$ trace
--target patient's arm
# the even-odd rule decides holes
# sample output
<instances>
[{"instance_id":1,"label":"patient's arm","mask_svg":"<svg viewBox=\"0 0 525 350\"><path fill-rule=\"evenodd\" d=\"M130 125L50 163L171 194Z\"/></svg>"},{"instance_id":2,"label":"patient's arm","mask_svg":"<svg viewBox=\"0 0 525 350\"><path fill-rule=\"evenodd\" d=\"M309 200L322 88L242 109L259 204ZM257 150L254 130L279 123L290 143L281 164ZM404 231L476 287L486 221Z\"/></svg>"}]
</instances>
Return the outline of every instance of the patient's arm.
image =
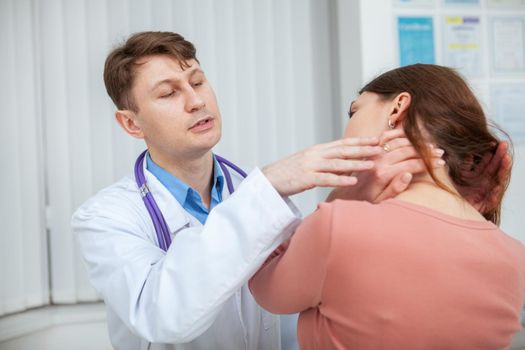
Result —
<instances>
[{"instance_id":1,"label":"patient's arm","mask_svg":"<svg viewBox=\"0 0 525 350\"><path fill-rule=\"evenodd\" d=\"M269 259L252 278L249 283L250 290L258 303L264 308L273 313L280 314L296 313L318 305L321 299L322 285L326 271L330 241L329 237L331 228L330 221L331 213L330 206L326 204L321 204L319 209L305 219L291 239L288 247L281 247L281 251L272 255Z\"/></svg>"}]
</instances>

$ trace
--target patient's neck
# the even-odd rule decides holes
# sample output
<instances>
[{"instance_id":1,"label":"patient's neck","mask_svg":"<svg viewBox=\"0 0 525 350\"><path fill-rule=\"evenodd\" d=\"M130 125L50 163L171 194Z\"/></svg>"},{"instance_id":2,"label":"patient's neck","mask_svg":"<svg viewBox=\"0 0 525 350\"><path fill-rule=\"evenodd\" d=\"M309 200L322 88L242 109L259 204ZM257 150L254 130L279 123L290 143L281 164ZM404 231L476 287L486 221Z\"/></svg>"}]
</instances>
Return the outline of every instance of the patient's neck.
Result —
<instances>
[{"instance_id":1,"label":"patient's neck","mask_svg":"<svg viewBox=\"0 0 525 350\"><path fill-rule=\"evenodd\" d=\"M461 196L460 196L447 173L446 168L435 169L435 174L438 179L450 189L453 193L447 191L437 185L428 173L415 175L408 189L395 198L409 202L441 212L445 214L463 219L486 221L484 217Z\"/></svg>"}]
</instances>

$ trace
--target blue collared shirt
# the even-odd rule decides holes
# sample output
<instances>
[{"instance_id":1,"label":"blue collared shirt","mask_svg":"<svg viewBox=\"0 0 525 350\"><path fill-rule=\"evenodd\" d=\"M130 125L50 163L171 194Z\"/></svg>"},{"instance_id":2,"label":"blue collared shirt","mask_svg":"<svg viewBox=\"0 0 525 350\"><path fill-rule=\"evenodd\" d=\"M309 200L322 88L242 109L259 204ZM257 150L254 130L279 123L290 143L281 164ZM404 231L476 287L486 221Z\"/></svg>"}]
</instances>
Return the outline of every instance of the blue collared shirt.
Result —
<instances>
[{"instance_id":1,"label":"blue collared shirt","mask_svg":"<svg viewBox=\"0 0 525 350\"><path fill-rule=\"evenodd\" d=\"M204 206L200 194L188 185L155 163L150 157L148 152L146 162L146 167L169 191L187 212L191 214L203 224L204 224L210 211ZM210 210L222 201L222 192L224 184L224 177L217 160L214 155L214 181L211 190Z\"/></svg>"}]
</instances>

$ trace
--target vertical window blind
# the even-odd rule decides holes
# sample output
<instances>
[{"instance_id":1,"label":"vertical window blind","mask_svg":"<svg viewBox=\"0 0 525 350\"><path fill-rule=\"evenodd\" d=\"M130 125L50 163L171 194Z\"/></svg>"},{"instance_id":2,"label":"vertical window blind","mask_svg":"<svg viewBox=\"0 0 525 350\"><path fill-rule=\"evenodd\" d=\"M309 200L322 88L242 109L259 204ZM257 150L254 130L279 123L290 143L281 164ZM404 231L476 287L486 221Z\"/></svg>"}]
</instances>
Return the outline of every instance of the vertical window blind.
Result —
<instances>
[{"instance_id":1,"label":"vertical window blind","mask_svg":"<svg viewBox=\"0 0 525 350\"><path fill-rule=\"evenodd\" d=\"M104 60L109 51L132 33L147 30L176 31L194 43L202 66L217 94L223 120L223 138L214 151L245 167L261 166L316 143L329 141L340 136L340 118L336 115L332 96L337 95L331 79L333 75L329 1L229 0L172 0L1 0L0 5L0 97L3 109L2 168L3 197L2 202L3 223L0 248L0 316L48 303L70 303L99 300L89 283L70 228L70 217L75 209L97 191L131 172L135 158L145 144L126 135L114 120L114 107L106 93L102 77ZM296 203L306 212L311 211L326 192L316 190L296 197Z\"/></svg>"},{"instance_id":2,"label":"vertical window blind","mask_svg":"<svg viewBox=\"0 0 525 350\"><path fill-rule=\"evenodd\" d=\"M45 178L43 170L43 157L42 116L40 92L40 68L37 62L38 53L36 49L35 35L36 29L32 14L32 2L25 0L0 1L0 99L2 110L2 138L0 152L3 164L1 172L1 200L2 226L0 230L0 315L46 304L49 300L45 213Z\"/></svg>"}]
</instances>

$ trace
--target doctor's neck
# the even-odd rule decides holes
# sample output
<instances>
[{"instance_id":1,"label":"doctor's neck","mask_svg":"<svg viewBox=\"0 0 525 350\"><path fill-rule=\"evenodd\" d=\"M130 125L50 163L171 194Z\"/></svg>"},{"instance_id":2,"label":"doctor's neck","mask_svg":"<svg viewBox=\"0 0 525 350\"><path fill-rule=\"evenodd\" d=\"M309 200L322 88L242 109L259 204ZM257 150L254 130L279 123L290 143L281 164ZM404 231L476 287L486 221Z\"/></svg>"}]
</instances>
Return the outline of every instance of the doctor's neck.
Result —
<instances>
[{"instance_id":1,"label":"doctor's neck","mask_svg":"<svg viewBox=\"0 0 525 350\"><path fill-rule=\"evenodd\" d=\"M159 166L188 185L199 193L205 205L209 201L210 191L213 181L213 155L211 149L204 154L193 157L187 157L183 158L175 156L163 154L153 149L148 148L148 151L152 160Z\"/></svg>"}]
</instances>

